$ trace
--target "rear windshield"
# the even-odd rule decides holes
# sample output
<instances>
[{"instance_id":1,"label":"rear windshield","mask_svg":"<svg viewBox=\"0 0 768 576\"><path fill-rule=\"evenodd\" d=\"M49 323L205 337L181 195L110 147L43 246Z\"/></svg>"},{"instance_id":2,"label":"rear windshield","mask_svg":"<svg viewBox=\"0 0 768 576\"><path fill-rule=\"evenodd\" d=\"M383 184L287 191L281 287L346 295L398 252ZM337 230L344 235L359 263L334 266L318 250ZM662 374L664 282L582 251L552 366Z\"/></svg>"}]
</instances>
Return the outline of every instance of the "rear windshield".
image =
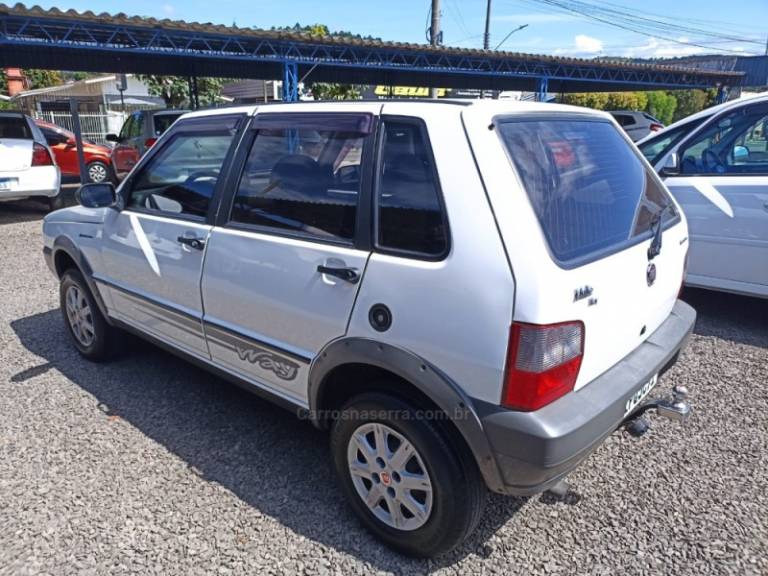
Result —
<instances>
[{"instance_id":1,"label":"rear windshield","mask_svg":"<svg viewBox=\"0 0 768 576\"><path fill-rule=\"evenodd\" d=\"M154 132L155 136L160 136L183 114L161 114L155 115L153 120L154 124Z\"/></svg>"},{"instance_id":2,"label":"rear windshield","mask_svg":"<svg viewBox=\"0 0 768 576\"><path fill-rule=\"evenodd\" d=\"M560 120L504 120L499 125L499 132L531 202L553 255L559 263L574 265L628 245L649 231L657 213L670 202L667 193L647 171L637 154L609 121L564 118ZM665 211L665 219L677 217L673 209Z\"/></svg>"},{"instance_id":3,"label":"rear windshield","mask_svg":"<svg viewBox=\"0 0 768 576\"><path fill-rule=\"evenodd\" d=\"M32 139L32 133L26 119L20 116L6 116L0 115L0 138L19 139Z\"/></svg>"}]
</instances>

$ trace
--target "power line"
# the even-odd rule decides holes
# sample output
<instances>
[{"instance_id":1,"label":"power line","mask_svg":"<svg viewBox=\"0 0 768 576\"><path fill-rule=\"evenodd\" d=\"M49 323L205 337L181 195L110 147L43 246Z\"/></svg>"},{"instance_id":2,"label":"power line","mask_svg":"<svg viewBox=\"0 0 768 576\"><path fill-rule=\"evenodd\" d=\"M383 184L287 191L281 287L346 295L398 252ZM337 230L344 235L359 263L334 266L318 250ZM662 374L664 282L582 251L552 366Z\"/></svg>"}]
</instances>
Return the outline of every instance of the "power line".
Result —
<instances>
[{"instance_id":1,"label":"power line","mask_svg":"<svg viewBox=\"0 0 768 576\"><path fill-rule=\"evenodd\" d=\"M558 8L602 23L614 27L646 36L660 39L679 44L711 50L743 54L744 51L710 46L696 42L683 40L664 35L670 30L660 33L656 32L647 26L643 26L632 20L632 14L627 14L623 17L613 20L603 11L601 15L590 13L588 9L595 9L596 6L573 0L528 0L536 3ZM753 43L752 41L741 39L734 40L727 37L720 37L724 40Z\"/></svg>"}]
</instances>

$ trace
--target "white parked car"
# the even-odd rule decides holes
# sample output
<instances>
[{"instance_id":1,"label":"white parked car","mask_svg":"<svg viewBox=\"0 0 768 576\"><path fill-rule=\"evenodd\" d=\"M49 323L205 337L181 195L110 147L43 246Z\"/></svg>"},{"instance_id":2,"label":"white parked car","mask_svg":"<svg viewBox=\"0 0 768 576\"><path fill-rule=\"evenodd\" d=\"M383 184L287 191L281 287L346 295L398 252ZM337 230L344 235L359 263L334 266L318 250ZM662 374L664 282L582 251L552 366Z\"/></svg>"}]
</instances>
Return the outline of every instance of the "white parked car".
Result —
<instances>
[{"instance_id":1,"label":"white parked car","mask_svg":"<svg viewBox=\"0 0 768 576\"><path fill-rule=\"evenodd\" d=\"M21 113L15 112L0 111L0 201L15 200L27 198L39 198L45 200L53 211L63 205L60 193L60 173L50 149L42 133L31 118Z\"/></svg>"},{"instance_id":2,"label":"white parked car","mask_svg":"<svg viewBox=\"0 0 768 576\"><path fill-rule=\"evenodd\" d=\"M640 150L659 172L687 216L690 231L691 243L686 283L691 286L768 298L768 96L759 96L730 102L699 112L638 143Z\"/></svg>"},{"instance_id":3,"label":"white parked car","mask_svg":"<svg viewBox=\"0 0 768 576\"><path fill-rule=\"evenodd\" d=\"M683 279L688 234L684 215L609 114L558 105L482 101L284 104L189 113L178 120L145 155L116 192L111 183L85 185L77 193L81 205L47 215L44 225L44 255L59 280L61 309L74 345L86 359L105 360L118 348L121 329L131 331L306 416L318 427L331 429L331 454L343 493L365 526L390 545L409 555L431 556L449 550L468 537L481 517L486 489L503 494L532 494L549 489L565 491L564 478L617 429L650 408L678 421L689 413L682 388L670 400L646 400L684 346L695 321L695 311L677 298Z\"/></svg>"}]
</instances>

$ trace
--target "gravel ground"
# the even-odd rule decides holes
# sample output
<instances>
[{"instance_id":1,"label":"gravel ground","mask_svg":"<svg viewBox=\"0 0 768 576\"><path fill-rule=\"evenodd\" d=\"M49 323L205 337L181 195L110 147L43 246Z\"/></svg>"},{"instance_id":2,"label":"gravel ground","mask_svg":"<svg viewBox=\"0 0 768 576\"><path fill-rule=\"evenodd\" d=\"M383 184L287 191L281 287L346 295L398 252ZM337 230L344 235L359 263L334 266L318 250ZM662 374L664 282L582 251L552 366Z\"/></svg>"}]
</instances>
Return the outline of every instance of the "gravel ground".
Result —
<instances>
[{"instance_id":1,"label":"gravel ground","mask_svg":"<svg viewBox=\"0 0 768 576\"><path fill-rule=\"evenodd\" d=\"M31 204L0 205L0 231L3 240L0 302L0 574L174 574L341 573L620 574L768 574L768 302L694 291L685 295L700 311L695 337L677 365L665 376L661 389L677 382L689 386L695 411L686 427L655 419L652 431L639 440L617 432L570 478L578 496L565 502L542 497L527 499L492 497L479 530L463 548L437 561L414 561L387 551L358 526L333 482L326 436L275 407L147 345L139 345L125 359L100 367L81 360L67 339L58 309L56 283L41 259L41 210Z\"/></svg>"}]
</instances>

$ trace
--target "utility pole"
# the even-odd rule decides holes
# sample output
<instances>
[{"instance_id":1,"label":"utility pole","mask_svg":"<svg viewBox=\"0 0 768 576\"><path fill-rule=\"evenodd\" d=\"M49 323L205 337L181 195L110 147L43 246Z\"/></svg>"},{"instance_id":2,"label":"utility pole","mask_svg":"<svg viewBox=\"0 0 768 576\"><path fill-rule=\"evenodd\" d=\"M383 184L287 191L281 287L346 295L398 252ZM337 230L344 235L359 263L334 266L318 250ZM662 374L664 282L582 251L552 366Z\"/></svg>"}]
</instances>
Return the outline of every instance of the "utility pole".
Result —
<instances>
[{"instance_id":1,"label":"utility pole","mask_svg":"<svg viewBox=\"0 0 768 576\"><path fill-rule=\"evenodd\" d=\"M484 34L483 47L485 50L489 50L490 46L490 31L491 9L491 0L487 0L487 4L485 26L485 30Z\"/></svg>"},{"instance_id":2,"label":"utility pole","mask_svg":"<svg viewBox=\"0 0 768 576\"><path fill-rule=\"evenodd\" d=\"M440 0L431 0L431 17L430 40L431 46L438 46L440 43ZM430 97L434 99L438 98L438 87L431 87L430 92Z\"/></svg>"}]
</instances>

